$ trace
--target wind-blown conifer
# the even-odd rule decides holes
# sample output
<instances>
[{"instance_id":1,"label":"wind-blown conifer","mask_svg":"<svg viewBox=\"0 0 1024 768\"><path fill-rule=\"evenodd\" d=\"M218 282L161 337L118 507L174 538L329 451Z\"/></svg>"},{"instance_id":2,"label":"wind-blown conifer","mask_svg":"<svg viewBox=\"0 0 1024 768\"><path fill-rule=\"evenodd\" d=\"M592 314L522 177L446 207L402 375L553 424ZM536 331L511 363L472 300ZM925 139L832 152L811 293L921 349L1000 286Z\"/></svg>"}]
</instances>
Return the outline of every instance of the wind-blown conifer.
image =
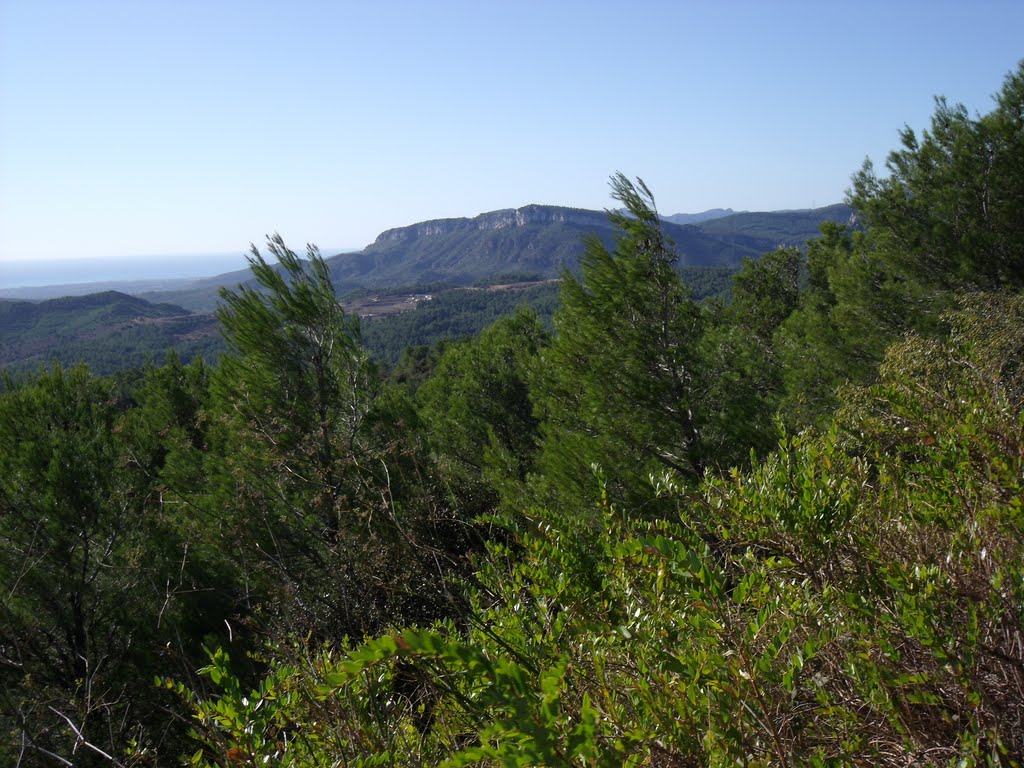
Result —
<instances>
[{"instance_id":1,"label":"wind-blown conifer","mask_svg":"<svg viewBox=\"0 0 1024 768\"><path fill-rule=\"evenodd\" d=\"M543 445L540 466L551 485L589 497L588 480L592 463L607 469L621 486L640 493L649 473L669 471L692 480L700 477L708 460L698 421L699 393L696 347L702 328L701 313L673 266L677 257L662 231L652 193L640 179L635 185L619 172L611 179L612 195L626 210L608 213L619 232L614 251L608 251L598 238L588 238L581 263L582 281L567 273L563 278L561 306L555 318L556 339L541 356L535 386L537 411L542 420Z\"/></svg>"},{"instance_id":2,"label":"wind-blown conifer","mask_svg":"<svg viewBox=\"0 0 1024 768\"><path fill-rule=\"evenodd\" d=\"M214 468L219 498L224 500L249 558L263 619L282 637L296 629L336 641L347 635L358 635L391 622L422 621L449 610L445 579L450 553L436 541L437 531L448 523L446 511L435 509L426 470L419 462L415 413L399 392L382 385L360 342L358 319L347 315L336 297L327 266L312 245L304 262L275 234L267 243L280 265L271 267L254 247L250 264L260 288L223 292L224 306L219 313L231 354L223 359L215 381L226 446L224 465ZM451 536L453 550L461 546L461 539Z\"/></svg>"}]
</instances>

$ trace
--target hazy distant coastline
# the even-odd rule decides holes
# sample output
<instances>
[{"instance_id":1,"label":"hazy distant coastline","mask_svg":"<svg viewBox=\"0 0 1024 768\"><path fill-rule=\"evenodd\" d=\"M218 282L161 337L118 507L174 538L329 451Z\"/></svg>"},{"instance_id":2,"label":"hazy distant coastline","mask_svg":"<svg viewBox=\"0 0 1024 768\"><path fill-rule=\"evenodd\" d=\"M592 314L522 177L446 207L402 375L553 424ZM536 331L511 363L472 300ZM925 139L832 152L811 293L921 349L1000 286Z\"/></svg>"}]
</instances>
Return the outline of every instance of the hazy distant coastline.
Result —
<instances>
[{"instance_id":1,"label":"hazy distant coastline","mask_svg":"<svg viewBox=\"0 0 1024 768\"><path fill-rule=\"evenodd\" d=\"M146 256L107 258L77 258L42 260L0 260L0 289L7 289L120 281L191 279L210 276L245 268L247 264L244 251L233 253Z\"/></svg>"},{"instance_id":2,"label":"hazy distant coastline","mask_svg":"<svg viewBox=\"0 0 1024 768\"><path fill-rule=\"evenodd\" d=\"M211 277L248 268L247 250L232 253L165 255L101 258L75 258L40 260L14 260L0 259L0 298L29 299L40 299L66 295L81 295L103 290L118 290L129 293L171 289L193 280ZM331 255L347 249L324 249L324 255Z\"/></svg>"}]
</instances>

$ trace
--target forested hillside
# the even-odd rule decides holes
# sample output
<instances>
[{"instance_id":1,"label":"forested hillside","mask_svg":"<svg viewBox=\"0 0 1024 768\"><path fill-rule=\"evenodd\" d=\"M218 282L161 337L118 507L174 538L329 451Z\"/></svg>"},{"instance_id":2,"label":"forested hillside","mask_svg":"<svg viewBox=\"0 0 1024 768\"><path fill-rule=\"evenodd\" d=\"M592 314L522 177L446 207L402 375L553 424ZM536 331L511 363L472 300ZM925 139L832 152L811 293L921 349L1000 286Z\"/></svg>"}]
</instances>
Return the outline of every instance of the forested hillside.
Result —
<instances>
[{"instance_id":1,"label":"forested hillside","mask_svg":"<svg viewBox=\"0 0 1024 768\"><path fill-rule=\"evenodd\" d=\"M337 284L346 286L402 284L412 277L419 282L469 282L488 278L496 272L530 274L545 278L558 277L564 269L575 270L582 254L581 238L586 235L599 237L609 247L615 236L606 215L600 212L551 206L531 205L519 209L490 212L471 219L449 219L425 222L384 232L369 246L358 254L342 254L330 259L332 277ZM725 266L738 267L744 257L755 257L779 244L774 240L721 227L713 234L707 234L701 226L682 226L665 222L665 234L674 240L681 255L681 266ZM769 220L774 214L763 214Z\"/></svg>"},{"instance_id":2,"label":"forested hillside","mask_svg":"<svg viewBox=\"0 0 1024 768\"><path fill-rule=\"evenodd\" d=\"M844 225L851 229L856 228L857 221L854 211L848 204L839 204L820 208L790 211L775 211L768 213L744 212L716 218L702 223L701 228L705 233L712 234L745 235L773 243L772 247L800 246L819 235L821 225L827 222Z\"/></svg>"},{"instance_id":3,"label":"forested hillside","mask_svg":"<svg viewBox=\"0 0 1024 768\"><path fill-rule=\"evenodd\" d=\"M387 230L362 251L327 257L334 286L343 296L362 289L390 291L420 285L468 287L475 284L519 280L559 279L564 269L578 270L585 235L597 235L609 248L614 241L614 230L604 212L534 204L523 208L488 212L472 218L433 220ZM680 255L677 267L698 274L705 268L713 272L738 268L745 257L755 258L782 245L802 246L817 234L820 224L832 221L847 222L852 210L842 205L808 210L736 214L723 219L682 226L669 222L664 228ZM235 288L242 284L253 285L250 274L238 272L202 280L187 288L141 294L148 301L174 303L196 312L214 312L221 287Z\"/></svg>"},{"instance_id":4,"label":"forested hillside","mask_svg":"<svg viewBox=\"0 0 1024 768\"><path fill-rule=\"evenodd\" d=\"M87 360L94 373L104 375L141 366L149 360L160 361L168 349L173 348L186 360L206 354L211 360L219 344L219 334L213 317L195 315L180 307L168 304L155 304L116 291L109 291L82 296L68 297L37 302L0 300L0 369L10 374L33 374L55 362L66 366Z\"/></svg>"},{"instance_id":5,"label":"forested hillside","mask_svg":"<svg viewBox=\"0 0 1024 768\"><path fill-rule=\"evenodd\" d=\"M557 288L549 286L520 291L478 291L482 287L558 280L563 269L578 270L585 233L596 234L609 246L613 241L614 229L603 213L550 206L529 206L523 209L487 213L475 218L432 221L387 231L362 253L337 255L327 260L335 288L350 310L374 315L366 327L365 342L375 360L393 366L407 346L431 345L476 334L498 317L511 313L520 302L532 306L549 325L557 302ZM55 362L67 366L84 361L95 374L111 375L162 360L170 348L186 363L199 356L213 365L224 347L214 315L221 289L256 285L250 272L237 272L195 281L185 288L146 292L137 297L115 291L38 301L0 301L0 370L14 375L33 374ZM665 226L682 256L676 266L698 299L728 294L730 277L745 256L755 258L779 245L805 246L824 222L849 220L851 211L844 205L811 210L740 214L725 217L728 223L702 221L699 226ZM428 292L433 300L419 304L409 317L387 312L383 319L365 299L387 303L403 293ZM700 229L715 224L713 231Z\"/></svg>"},{"instance_id":6,"label":"forested hillside","mask_svg":"<svg viewBox=\"0 0 1024 768\"><path fill-rule=\"evenodd\" d=\"M93 373L103 375L128 374L150 362L159 363L170 349L185 363L198 357L214 365L226 348L215 314L192 313L172 305L158 305L113 291L95 294L38 302L0 302L0 371L15 376L32 375L56 363L67 366L85 362ZM373 359L387 368L393 367L407 347L433 345L476 335L499 317L512 314L518 306L530 306L549 327L558 303L559 287L556 280L503 283L456 288L438 284L383 291L357 290L340 297L347 311L363 316L363 342ZM682 267L679 271L697 299L727 298L734 269L728 267ZM494 275L491 280L518 280L522 276Z\"/></svg>"},{"instance_id":7,"label":"forested hillside","mask_svg":"<svg viewBox=\"0 0 1024 768\"><path fill-rule=\"evenodd\" d=\"M550 326L528 307L496 320L476 337L407 351L389 378L369 359L361 322L338 304L331 265L311 247L303 260L276 235L251 255L252 284L223 290L217 314L228 348L218 365L169 359L115 383L78 365L10 383L0 400L0 763L22 766L361 766L1022 765L1024 759L1024 166L1024 61L1005 80L992 112L978 117L940 101L927 131L905 129L881 176L867 163L855 176L849 198L858 227L828 222L806 251L784 247L742 263L725 298L701 302L680 274L676 250L644 181L613 175L612 238L586 237L578 273L565 272Z\"/></svg>"},{"instance_id":8,"label":"forested hillside","mask_svg":"<svg viewBox=\"0 0 1024 768\"><path fill-rule=\"evenodd\" d=\"M499 318L513 314L520 307L530 307L544 326L549 328L559 303L560 288L557 281L544 281L540 284L528 283L523 286L507 285L498 290L488 287L443 290L432 294L431 300L417 303L414 311L380 318L367 318L362 325L363 342L373 358L391 368L398 360L408 347L434 346L441 343L475 336ZM729 267L680 267L679 272L692 293L693 298L700 301L728 298L734 269Z\"/></svg>"}]
</instances>

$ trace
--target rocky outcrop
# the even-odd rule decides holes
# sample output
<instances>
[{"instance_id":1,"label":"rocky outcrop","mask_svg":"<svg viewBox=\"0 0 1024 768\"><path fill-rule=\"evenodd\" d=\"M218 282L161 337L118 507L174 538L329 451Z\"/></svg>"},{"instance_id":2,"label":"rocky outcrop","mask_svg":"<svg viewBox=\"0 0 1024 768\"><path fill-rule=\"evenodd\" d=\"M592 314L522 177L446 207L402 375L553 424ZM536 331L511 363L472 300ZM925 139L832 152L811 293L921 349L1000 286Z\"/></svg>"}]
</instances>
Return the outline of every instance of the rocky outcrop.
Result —
<instances>
[{"instance_id":1,"label":"rocky outcrop","mask_svg":"<svg viewBox=\"0 0 1024 768\"><path fill-rule=\"evenodd\" d=\"M608 229L607 215L602 212L565 207L532 204L516 209L505 209L484 213L472 218L456 218L431 220L404 227L389 229L379 235L373 245L385 246L431 236L448 235L462 232L512 229L535 225L567 224L572 226L599 229Z\"/></svg>"}]
</instances>

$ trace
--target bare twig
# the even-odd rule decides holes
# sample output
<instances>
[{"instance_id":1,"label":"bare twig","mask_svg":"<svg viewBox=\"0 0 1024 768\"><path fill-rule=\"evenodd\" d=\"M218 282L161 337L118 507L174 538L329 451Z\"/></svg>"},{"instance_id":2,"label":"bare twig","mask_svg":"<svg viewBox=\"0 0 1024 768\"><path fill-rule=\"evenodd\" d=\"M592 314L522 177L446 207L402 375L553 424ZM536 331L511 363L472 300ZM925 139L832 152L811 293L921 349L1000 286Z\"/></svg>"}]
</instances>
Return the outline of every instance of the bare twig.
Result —
<instances>
[{"instance_id":1,"label":"bare twig","mask_svg":"<svg viewBox=\"0 0 1024 768\"><path fill-rule=\"evenodd\" d=\"M64 720L76 735L76 746L81 745L87 747L108 760L113 764L119 768L124 768L124 764L119 761L98 747L86 740L79 729L70 718L54 708L50 705L50 710ZM52 754L68 766L73 766L73 764Z\"/></svg>"}]
</instances>

